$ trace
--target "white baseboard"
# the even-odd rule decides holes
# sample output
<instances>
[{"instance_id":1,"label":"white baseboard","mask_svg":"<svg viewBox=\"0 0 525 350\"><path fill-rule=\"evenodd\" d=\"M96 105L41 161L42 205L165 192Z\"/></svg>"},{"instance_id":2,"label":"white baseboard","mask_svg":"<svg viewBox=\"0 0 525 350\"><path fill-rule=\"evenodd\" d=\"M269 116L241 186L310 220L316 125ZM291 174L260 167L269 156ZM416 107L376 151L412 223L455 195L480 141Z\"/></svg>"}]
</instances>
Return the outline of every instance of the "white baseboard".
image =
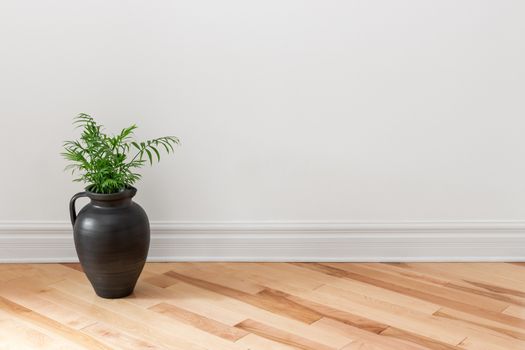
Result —
<instances>
[{"instance_id":1,"label":"white baseboard","mask_svg":"<svg viewBox=\"0 0 525 350\"><path fill-rule=\"evenodd\" d=\"M401 222L393 223L265 222L251 223L243 222L209 223L152 222L152 235L148 261L346 261L350 262L425 261L525 261L525 222ZM78 262L74 248L71 225L64 222L0 222L0 262Z\"/></svg>"}]
</instances>

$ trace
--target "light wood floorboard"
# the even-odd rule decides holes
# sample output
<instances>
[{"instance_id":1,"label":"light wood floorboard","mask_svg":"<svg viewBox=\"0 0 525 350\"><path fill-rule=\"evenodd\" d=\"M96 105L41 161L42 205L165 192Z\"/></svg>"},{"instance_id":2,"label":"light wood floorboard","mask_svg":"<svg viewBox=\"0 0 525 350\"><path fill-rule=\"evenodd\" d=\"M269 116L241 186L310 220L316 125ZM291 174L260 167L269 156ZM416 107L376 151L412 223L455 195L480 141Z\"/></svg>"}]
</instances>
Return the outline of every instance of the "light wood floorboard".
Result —
<instances>
[{"instance_id":1,"label":"light wood floorboard","mask_svg":"<svg viewBox=\"0 0 525 350\"><path fill-rule=\"evenodd\" d=\"M101 299L95 295L79 264L0 264L0 349L113 349L240 350L367 350L525 350L525 264L510 263L184 263L147 263L132 296L117 300Z\"/></svg>"}]
</instances>

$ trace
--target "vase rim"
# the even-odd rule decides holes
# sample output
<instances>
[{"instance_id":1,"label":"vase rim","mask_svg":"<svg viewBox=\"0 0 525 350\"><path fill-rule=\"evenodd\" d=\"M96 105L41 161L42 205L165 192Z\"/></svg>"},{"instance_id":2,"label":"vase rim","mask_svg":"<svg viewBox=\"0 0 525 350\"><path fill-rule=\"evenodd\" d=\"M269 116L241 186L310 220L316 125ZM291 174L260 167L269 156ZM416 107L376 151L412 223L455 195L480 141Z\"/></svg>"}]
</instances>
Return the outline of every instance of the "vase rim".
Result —
<instances>
[{"instance_id":1,"label":"vase rim","mask_svg":"<svg viewBox=\"0 0 525 350\"><path fill-rule=\"evenodd\" d=\"M86 195L92 200L101 201L112 201L121 200L134 197L137 191L136 187L131 186L127 186L126 188L119 191L119 192L107 194L98 193L90 191L89 186L85 188Z\"/></svg>"}]
</instances>

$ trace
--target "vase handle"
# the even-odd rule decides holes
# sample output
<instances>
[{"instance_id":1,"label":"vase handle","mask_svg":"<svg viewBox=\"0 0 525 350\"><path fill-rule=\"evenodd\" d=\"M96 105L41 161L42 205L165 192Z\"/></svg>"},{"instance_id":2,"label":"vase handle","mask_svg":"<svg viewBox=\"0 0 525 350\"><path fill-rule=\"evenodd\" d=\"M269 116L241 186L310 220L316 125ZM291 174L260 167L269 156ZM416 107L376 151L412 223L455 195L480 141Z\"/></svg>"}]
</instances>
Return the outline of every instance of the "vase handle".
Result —
<instances>
[{"instance_id":1,"label":"vase handle","mask_svg":"<svg viewBox=\"0 0 525 350\"><path fill-rule=\"evenodd\" d=\"M69 204L70 217L73 227L76 221L77 215L75 207L75 203L77 199L83 197L87 197L87 193L85 192L79 192L72 197Z\"/></svg>"}]
</instances>

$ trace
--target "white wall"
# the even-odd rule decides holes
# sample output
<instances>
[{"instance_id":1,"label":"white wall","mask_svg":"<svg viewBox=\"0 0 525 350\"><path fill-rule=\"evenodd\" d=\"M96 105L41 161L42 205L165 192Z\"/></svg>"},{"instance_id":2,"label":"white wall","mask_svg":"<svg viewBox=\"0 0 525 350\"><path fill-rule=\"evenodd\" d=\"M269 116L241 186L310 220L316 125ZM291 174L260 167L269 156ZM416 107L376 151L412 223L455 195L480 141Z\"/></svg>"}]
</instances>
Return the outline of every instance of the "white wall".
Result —
<instances>
[{"instance_id":1,"label":"white wall","mask_svg":"<svg viewBox=\"0 0 525 350\"><path fill-rule=\"evenodd\" d=\"M0 222L68 221L67 202L73 193L82 189L62 170L66 163L59 156L62 141L76 136L70 121L79 112L91 113L112 131L136 122L140 127L138 136L146 138L168 134L178 135L184 143L175 157L164 159L159 166L145 170L138 197L153 221L333 221L354 222L517 220L525 218L525 46L525 1L381 0L326 1L284 0L248 1L235 0L137 1L1 0L0 5L0 186Z\"/></svg>"}]
</instances>

